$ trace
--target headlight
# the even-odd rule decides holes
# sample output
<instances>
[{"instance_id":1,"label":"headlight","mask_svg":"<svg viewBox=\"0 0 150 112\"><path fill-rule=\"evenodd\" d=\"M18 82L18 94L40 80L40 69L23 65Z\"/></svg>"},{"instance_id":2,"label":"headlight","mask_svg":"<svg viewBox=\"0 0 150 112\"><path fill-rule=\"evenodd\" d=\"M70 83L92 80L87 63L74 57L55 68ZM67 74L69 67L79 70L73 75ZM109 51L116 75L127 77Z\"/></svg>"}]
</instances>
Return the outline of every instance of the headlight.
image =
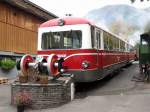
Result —
<instances>
[{"instance_id":1,"label":"headlight","mask_svg":"<svg viewBox=\"0 0 150 112\"><path fill-rule=\"evenodd\" d=\"M61 26L65 25L65 21L63 19L59 19L58 21L58 25Z\"/></svg>"},{"instance_id":2,"label":"headlight","mask_svg":"<svg viewBox=\"0 0 150 112\"><path fill-rule=\"evenodd\" d=\"M82 66L85 70L86 69L89 67L89 62L85 61L82 62Z\"/></svg>"}]
</instances>

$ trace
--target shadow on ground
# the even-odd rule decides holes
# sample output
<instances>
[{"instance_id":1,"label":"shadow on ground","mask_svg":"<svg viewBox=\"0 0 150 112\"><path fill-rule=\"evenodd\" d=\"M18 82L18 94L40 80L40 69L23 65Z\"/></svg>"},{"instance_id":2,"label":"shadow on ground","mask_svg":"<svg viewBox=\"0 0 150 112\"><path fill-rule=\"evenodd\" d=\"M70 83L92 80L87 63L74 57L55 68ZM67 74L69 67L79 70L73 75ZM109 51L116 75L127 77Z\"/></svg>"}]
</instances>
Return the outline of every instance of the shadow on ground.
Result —
<instances>
[{"instance_id":1,"label":"shadow on ground","mask_svg":"<svg viewBox=\"0 0 150 112\"><path fill-rule=\"evenodd\" d=\"M133 64L135 65L129 65L124 67L110 75L101 80L93 82L87 83L77 83L76 86L76 93L75 98L78 99L84 98L88 96L95 95L99 95L112 94L117 91L123 92L122 91L123 88L127 88L127 87L123 87L129 84L129 81L131 84L131 80L132 76L128 76L133 74L131 73L128 74L130 75L126 75L127 72L132 70L127 70L130 69L136 68L134 67L138 65L136 64L137 65ZM125 81L121 81L123 80L125 79ZM121 86L120 84L122 84L122 88ZM128 87L130 88L132 87L130 86ZM118 83L118 84L115 83L119 82ZM122 83L123 82L125 83ZM111 92L113 93L110 93Z\"/></svg>"}]
</instances>

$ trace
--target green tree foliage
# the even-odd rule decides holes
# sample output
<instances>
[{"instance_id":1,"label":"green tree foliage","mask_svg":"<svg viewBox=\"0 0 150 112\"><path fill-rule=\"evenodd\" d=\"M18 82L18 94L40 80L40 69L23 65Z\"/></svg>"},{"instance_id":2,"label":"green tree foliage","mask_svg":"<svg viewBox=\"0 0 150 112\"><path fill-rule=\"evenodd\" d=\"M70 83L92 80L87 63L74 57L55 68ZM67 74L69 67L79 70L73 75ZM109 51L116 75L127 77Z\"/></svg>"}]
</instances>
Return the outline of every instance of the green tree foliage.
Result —
<instances>
[{"instance_id":1,"label":"green tree foliage","mask_svg":"<svg viewBox=\"0 0 150 112\"><path fill-rule=\"evenodd\" d=\"M132 4L133 3L137 1L136 0L130 0ZM141 2L146 1L150 1L148 0L140 0Z\"/></svg>"}]
</instances>

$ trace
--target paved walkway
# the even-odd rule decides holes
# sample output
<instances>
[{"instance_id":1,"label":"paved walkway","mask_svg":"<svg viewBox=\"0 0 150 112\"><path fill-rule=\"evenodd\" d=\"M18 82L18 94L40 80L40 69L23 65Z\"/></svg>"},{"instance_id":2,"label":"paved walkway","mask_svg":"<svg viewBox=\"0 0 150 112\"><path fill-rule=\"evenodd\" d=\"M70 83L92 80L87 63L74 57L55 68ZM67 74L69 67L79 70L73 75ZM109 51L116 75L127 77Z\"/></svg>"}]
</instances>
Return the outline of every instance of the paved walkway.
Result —
<instances>
[{"instance_id":1,"label":"paved walkway","mask_svg":"<svg viewBox=\"0 0 150 112\"><path fill-rule=\"evenodd\" d=\"M115 77L110 80L102 86L97 86L102 83L100 83L95 87L89 91L86 91L86 97L76 99L69 103L57 108L53 108L40 110L25 110L25 112L150 112L150 84L140 82L136 83L137 82L131 82L132 75L135 75L135 73L138 73L138 65L136 64L124 69L121 74L119 74ZM10 85L0 85L0 112L16 112L16 108L10 105ZM125 86L126 89L122 90ZM123 90L128 90L126 91Z\"/></svg>"},{"instance_id":2,"label":"paved walkway","mask_svg":"<svg viewBox=\"0 0 150 112\"><path fill-rule=\"evenodd\" d=\"M0 77L7 77L9 79L15 78L16 77L18 73L16 67L15 67L9 71L5 71L0 68Z\"/></svg>"}]
</instances>

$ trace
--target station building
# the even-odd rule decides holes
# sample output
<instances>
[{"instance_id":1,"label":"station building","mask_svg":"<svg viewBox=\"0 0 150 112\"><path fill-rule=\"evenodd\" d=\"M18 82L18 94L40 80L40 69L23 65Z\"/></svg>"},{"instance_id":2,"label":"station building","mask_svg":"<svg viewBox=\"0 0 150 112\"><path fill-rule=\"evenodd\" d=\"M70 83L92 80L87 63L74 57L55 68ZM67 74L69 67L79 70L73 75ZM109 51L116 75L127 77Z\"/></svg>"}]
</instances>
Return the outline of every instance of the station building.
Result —
<instances>
[{"instance_id":1,"label":"station building","mask_svg":"<svg viewBox=\"0 0 150 112\"><path fill-rule=\"evenodd\" d=\"M29 54L36 54L37 47L37 43L38 27L40 24L46 21L57 17L56 15L51 13L36 5L28 0L0 0L0 56L5 56L3 55L12 56L16 56L20 55L21 56L28 53Z\"/></svg>"}]
</instances>

